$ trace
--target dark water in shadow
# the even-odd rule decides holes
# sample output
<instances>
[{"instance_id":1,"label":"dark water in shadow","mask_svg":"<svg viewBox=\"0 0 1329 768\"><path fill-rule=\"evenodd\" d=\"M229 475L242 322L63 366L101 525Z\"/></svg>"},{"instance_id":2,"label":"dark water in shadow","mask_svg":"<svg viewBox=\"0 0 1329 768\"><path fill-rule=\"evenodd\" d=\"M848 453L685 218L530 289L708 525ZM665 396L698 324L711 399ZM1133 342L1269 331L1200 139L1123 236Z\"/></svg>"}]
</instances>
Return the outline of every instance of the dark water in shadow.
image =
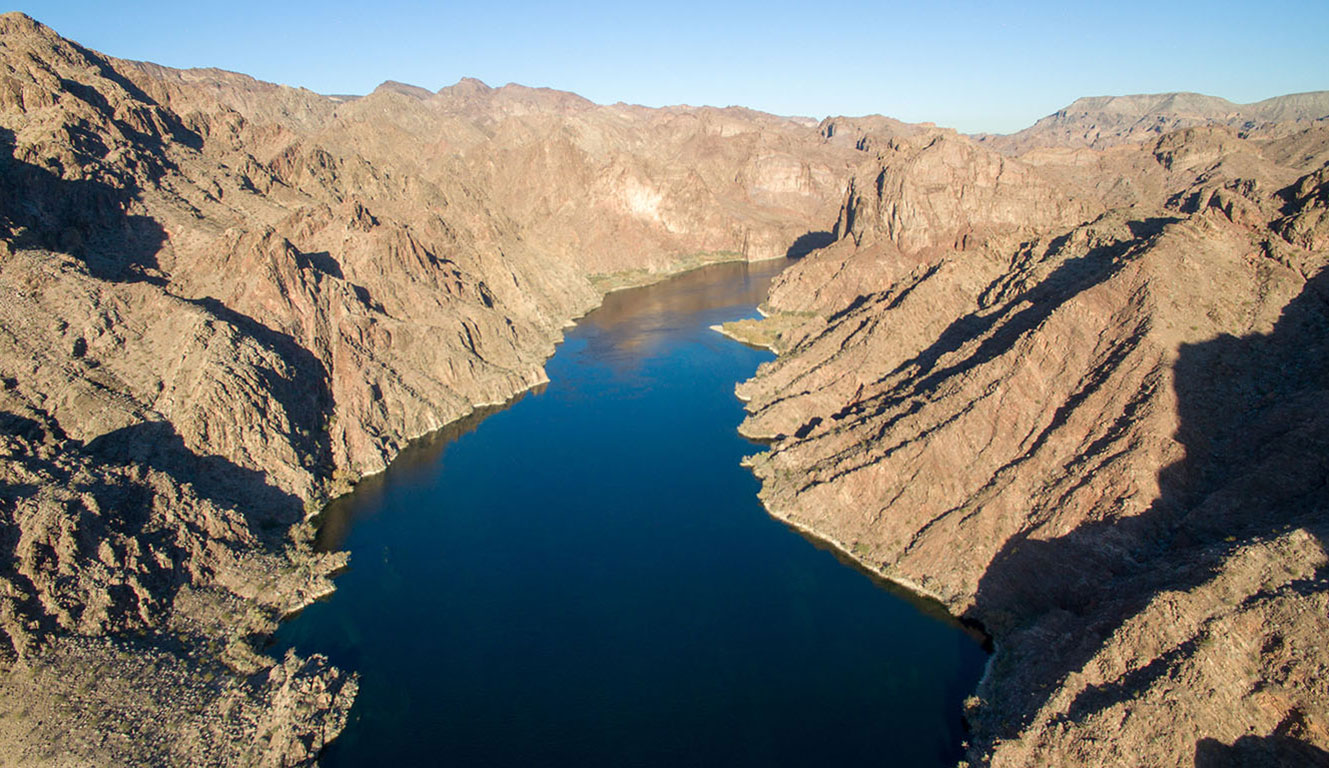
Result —
<instances>
[{"instance_id":1,"label":"dark water in shadow","mask_svg":"<svg viewBox=\"0 0 1329 768\"><path fill-rule=\"evenodd\" d=\"M778 265L708 267L662 284L614 294L576 326L546 366L552 383L504 408L446 430L403 454L389 470L328 510L319 543L352 551L351 569L337 579L338 592L283 626L278 640L362 673L362 688L346 732L324 753L323 765L592 766L834 766L851 764L950 767L961 755L961 701L975 686L986 658L976 641L955 624L922 610L766 515L756 498L757 482L738 460L758 448L735 433L744 412L732 388L772 355L725 339L707 326L754 314Z\"/></svg>"}]
</instances>

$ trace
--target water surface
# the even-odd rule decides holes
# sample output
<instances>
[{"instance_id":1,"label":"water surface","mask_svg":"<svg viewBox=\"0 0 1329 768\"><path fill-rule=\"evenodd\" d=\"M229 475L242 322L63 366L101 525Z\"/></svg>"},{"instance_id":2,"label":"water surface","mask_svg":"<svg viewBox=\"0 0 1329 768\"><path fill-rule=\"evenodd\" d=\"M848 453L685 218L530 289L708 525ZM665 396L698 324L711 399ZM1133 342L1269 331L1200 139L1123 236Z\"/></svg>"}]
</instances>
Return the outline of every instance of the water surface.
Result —
<instances>
[{"instance_id":1,"label":"water surface","mask_svg":"<svg viewBox=\"0 0 1329 768\"><path fill-rule=\"evenodd\" d=\"M400 765L511 766L952 766L961 755L961 700L974 688L986 657L972 636L890 591L767 515L756 498L758 483L738 461L759 448L735 433L744 412L732 389L772 355L725 339L707 326L753 315L777 264L709 267L654 286L611 294L603 306L578 323L547 365L550 384L503 409L452 427L408 450L385 472L327 510L319 546L351 550L351 569L337 579L338 592L283 626L278 640L362 673L361 690L347 728L321 759L325 766Z\"/></svg>"}]
</instances>

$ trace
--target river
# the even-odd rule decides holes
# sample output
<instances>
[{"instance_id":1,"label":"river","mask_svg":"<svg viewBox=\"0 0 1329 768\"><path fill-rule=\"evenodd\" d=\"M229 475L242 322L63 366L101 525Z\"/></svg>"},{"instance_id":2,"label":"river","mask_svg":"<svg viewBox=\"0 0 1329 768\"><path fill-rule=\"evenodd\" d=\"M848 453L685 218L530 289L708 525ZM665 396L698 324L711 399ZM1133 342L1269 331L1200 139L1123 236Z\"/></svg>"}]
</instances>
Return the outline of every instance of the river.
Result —
<instances>
[{"instance_id":1,"label":"river","mask_svg":"<svg viewBox=\"0 0 1329 768\"><path fill-rule=\"evenodd\" d=\"M780 263L716 265L651 286L615 293L571 330L547 365L550 383L504 407L467 420L422 441L325 512L318 545L351 551L351 568L337 578L337 592L281 626L277 646L322 653L362 675L360 693L345 731L324 753L322 765L587 766L953 766L962 753L961 701L974 689L986 658L976 639L938 612L897 593L766 514L757 498L758 483L739 461L759 449L735 432L744 412L732 389L772 354L746 347L709 329L712 324L753 315Z\"/></svg>"}]
</instances>

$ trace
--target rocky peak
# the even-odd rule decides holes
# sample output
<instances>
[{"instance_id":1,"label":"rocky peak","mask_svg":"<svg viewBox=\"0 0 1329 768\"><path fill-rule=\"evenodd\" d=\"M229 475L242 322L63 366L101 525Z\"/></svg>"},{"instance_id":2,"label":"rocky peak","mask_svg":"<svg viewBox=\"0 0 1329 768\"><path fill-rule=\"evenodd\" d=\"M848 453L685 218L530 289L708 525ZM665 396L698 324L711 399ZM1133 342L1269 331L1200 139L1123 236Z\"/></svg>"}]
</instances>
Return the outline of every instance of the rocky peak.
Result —
<instances>
[{"instance_id":1,"label":"rocky peak","mask_svg":"<svg viewBox=\"0 0 1329 768\"><path fill-rule=\"evenodd\" d=\"M16 35L20 36L27 35L33 35L40 36L52 41L60 39L54 31L22 12L13 11L0 14L0 33L7 36Z\"/></svg>"},{"instance_id":2,"label":"rocky peak","mask_svg":"<svg viewBox=\"0 0 1329 768\"><path fill-rule=\"evenodd\" d=\"M909 136L936 127L931 123L910 124L879 114L859 117L829 117L822 120L818 126L818 132L827 142L845 146L852 146L861 150L868 150L871 139L879 141L897 136Z\"/></svg>"},{"instance_id":3,"label":"rocky peak","mask_svg":"<svg viewBox=\"0 0 1329 768\"><path fill-rule=\"evenodd\" d=\"M463 77L456 84L442 88L437 92L441 95L450 95L456 98L464 98L490 94L494 89L479 79L471 77Z\"/></svg>"},{"instance_id":4,"label":"rocky peak","mask_svg":"<svg viewBox=\"0 0 1329 768\"><path fill-rule=\"evenodd\" d=\"M382 83L373 90L370 94L381 94L390 93L402 95L421 100L431 98L436 94L424 88L391 80Z\"/></svg>"},{"instance_id":5,"label":"rocky peak","mask_svg":"<svg viewBox=\"0 0 1329 768\"><path fill-rule=\"evenodd\" d=\"M1078 99L1053 115L1064 118L1074 116L1095 116L1107 114L1131 116L1137 119L1151 115L1169 115L1208 118L1224 118L1238 112L1239 106L1225 99L1190 92L1174 92L1170 93L1115 96L1087 97Z\"/></svg>"}]
</instances>

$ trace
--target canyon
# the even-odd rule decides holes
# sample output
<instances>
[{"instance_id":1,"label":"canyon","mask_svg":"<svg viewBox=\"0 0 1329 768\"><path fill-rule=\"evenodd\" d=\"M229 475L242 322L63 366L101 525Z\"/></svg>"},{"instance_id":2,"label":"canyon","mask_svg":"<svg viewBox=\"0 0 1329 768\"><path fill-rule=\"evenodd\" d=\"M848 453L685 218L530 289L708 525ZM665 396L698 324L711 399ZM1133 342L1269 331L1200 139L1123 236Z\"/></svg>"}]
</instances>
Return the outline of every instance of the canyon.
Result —
<instances>
[{"instance_id":1,"label":"canyon","mask_svg":"<svg viewBox=\"0 0 1329 768\"><path fill-rule=\"evenodd\" d=\"M218 70L179 70L93 53L22 14L0 15L0 751L7 764L309 764L344 725L358 677L316 655L266 653L277 622L329 592L346 556L312 549L317 513L416 439L546 381L543 365L567 326L612 291L717 261L802 257L772 285L764 319L726 329L780 353L737 389L749 412L741 431L770 445L749 460L771 514L834 545L861 564L984 627L997 644L988 673L966 707L973 765L1081 764L1220 765L1329 761L1329 599L1325 263L1329 237L1329 93L1301 94L1243 106L1193 94L1082 100L1017 135L977 136L884 118L787 119L740 108L601 106L564 92L466 80L436 93L390 81L364 97L325 96Z\"/></svg>"}]
</instances>

